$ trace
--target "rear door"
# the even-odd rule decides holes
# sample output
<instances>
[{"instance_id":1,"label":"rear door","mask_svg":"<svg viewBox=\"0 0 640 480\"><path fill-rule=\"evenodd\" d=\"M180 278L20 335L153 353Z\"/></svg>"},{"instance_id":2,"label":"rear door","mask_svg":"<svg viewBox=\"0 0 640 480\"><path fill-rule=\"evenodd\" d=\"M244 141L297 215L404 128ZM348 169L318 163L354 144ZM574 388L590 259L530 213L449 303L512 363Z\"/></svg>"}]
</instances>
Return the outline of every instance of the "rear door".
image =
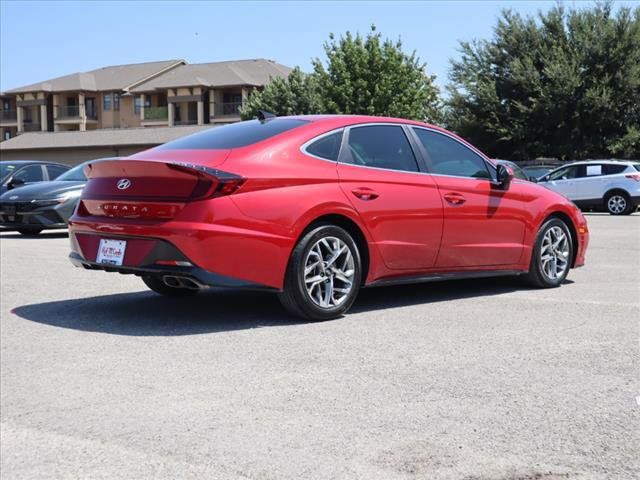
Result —
<instances>
[{"instance_id":1,"label":"rear door","mask_svg":"<svg viewBox=\"0 0 640 480\"><path fill-rule=\"evenodd\" d=\"M436 266L444 269L487 266L512 265L518 263L522 253L527 218L525 197L520 191L524 184L515 179L508 190L497 188L494 181L495 171L480 155L458 140L441 132L421 127L412 128L423 149L430 170L438 186L444 208L444 219L442 241Z\"/></svg>"},{"instance_id":2,"label":"rear door","mask_svg":"<svg viewBox=\"0 0 640 480\"><path fill-rule=\"evenodd\" d=\"M420 166L421 159L417 158L404 127L399 124L371 124L348 128L345 133L338 165L338 173L342 190L362 218L387 267L400 270L419 270L435 266L442 233L443 209L437 186L430 175L425 173L424 165Z\"/></svg>"}]
</instances>

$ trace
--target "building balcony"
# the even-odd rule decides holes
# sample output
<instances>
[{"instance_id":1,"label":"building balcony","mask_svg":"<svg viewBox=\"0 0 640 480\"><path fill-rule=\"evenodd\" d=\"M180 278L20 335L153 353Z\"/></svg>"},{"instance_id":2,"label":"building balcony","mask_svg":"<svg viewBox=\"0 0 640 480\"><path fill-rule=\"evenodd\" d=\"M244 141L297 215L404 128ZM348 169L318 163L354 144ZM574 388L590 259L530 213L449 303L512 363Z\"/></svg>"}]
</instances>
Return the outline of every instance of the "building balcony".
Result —
<instances>
[{"instance_id":1,"label":"building balcony","mask_svg":"<svg viewBox=\"0 0 640 480\"><path fill-rule=\"evenodd\" d=\"M57 113L55 121L59 123L63 122L66 123L79 123L82 121L81 110L79 105L70 105L66 106L56 106L56 113ZM94 109L87 109L86 106L83 110L86 117L87 121L97 121L97 111Z\"/></svg>"},{"instance_id":2,"label":"building balcony","mask_svg":"<svg viewBox=\"0 0 640 480\"><path fill-rule=\"evenodd\" d=\"M34 122L25 120L23 124L23 131L26 132L32 132L41 131L41 124L38 122Z\"/></svg>"},{"instance_id":3,"label":"building balcony","mask_svg":"<svg viewBox=\"0 0 640 480\"><path fill-rule=\"evenodd\" d=\"M16 110L0 110L0 124L13 126L17 124L17 114Z\"/></svg>"},{"instance_id":4,"label":"building balcony","mask_svg":"<svg viewBox=\"0 0 640 480\"><path fill-rule=\"evenodd\" d=\"M165 106L161 107L144 107L144 116L141 122L144 126L155 125L164 125L168 124L168 107Z\"/></svg>"},{"instance_id":5,"label":"building balcony","mask_svg":"<svg viewBox=\"0 0 640 480\"><path fill-rule=\"evenodd\" d=\"M237 102L227 102L219 103L215 104L214 109L213 115L210 115L210 122L229 122L236 121L240 120L240 109L244 106L245 102L239 101Z\"/></svg>"}]
</instances>

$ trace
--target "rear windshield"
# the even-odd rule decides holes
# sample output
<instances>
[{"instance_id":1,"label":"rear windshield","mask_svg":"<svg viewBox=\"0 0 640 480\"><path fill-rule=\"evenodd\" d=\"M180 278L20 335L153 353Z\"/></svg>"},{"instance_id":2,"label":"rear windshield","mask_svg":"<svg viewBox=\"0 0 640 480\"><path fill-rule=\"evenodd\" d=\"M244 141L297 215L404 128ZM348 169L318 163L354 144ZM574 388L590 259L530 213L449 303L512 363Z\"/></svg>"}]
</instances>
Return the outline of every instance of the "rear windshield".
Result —
<instances>
[{"instance_id":1,"label":"rear windshield","mask_svg":"<svg viewBox=\"0 0 640 480\"><path fill-rule=\"evenodd\" d=\"M156 150L224 149L230 149L244 147L259 142L308 123L306 120L281 118L274 118L263 122L253 120L217 127L169 142L156 148Z\"/></svg>"},{"instance_id":2,"label":"rear windshield","mask_svg":"<svg viewBox=\"0 0 640 480\"><path fill-rule=\"evenodd\" d=\"M84 167L87 163L83 163L67 171L61 175L56 178L57 181L86 181L87 179L83 171Z\"/></svg>"}]
</instances>

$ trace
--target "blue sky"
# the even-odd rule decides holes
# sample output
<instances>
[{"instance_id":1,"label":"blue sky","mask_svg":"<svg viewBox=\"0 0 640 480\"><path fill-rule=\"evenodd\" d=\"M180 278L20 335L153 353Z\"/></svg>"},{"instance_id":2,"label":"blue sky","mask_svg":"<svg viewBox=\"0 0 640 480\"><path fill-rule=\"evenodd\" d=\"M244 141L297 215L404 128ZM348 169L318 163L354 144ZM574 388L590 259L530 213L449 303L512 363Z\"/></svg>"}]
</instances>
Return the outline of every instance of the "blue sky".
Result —
<instances>
[{"instance_id":1,"label":"blue sky","mask_svg":"<svg viewBox=\"0 0 640 480\"><path fill-rule=\"evenodd\" d=\"M531 14L551 8L555 3L547 1L355 2L184 2L160 1L121 2L116 1L98 2L12 1L0 0L0 91L71 73L105 66L177 58L182 58L192 63L263 57L291 66L297 65L310 72L312 57L323 57L323 43L331 32L339 34L348 30L366 32L373 22L383 35L394 39L401 38L407 51L414 50L427 65L428 71L437 75L437 84L446 84L450 57L457 57L458 41L490 37L497 18L502 8L511 8L523 14ZM591 2L569 1L563 3L568 7L592 6ZM635 2L619 2L615 5L639 5Z\"/></svg>"}]
</instances>

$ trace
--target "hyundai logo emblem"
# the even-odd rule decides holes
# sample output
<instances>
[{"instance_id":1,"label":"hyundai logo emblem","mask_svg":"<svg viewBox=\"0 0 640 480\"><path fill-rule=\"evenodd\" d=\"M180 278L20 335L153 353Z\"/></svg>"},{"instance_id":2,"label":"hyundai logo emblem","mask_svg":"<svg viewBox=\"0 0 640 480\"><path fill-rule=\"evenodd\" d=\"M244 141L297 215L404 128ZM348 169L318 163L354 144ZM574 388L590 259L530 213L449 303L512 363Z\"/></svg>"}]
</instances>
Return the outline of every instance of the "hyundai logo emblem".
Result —
<instances>
[{"instance_id":1,"label":"hyundai logo emblem","mask_svg":"<svg viewBox=\"0 0 640 480\"><path fill-rule=\"evenodd\" d=\"M121 190L123 190L128 189L131 185L131 181L128 179L124 178L117 181L117 188Z\"/></svg>"}]
</instances>

